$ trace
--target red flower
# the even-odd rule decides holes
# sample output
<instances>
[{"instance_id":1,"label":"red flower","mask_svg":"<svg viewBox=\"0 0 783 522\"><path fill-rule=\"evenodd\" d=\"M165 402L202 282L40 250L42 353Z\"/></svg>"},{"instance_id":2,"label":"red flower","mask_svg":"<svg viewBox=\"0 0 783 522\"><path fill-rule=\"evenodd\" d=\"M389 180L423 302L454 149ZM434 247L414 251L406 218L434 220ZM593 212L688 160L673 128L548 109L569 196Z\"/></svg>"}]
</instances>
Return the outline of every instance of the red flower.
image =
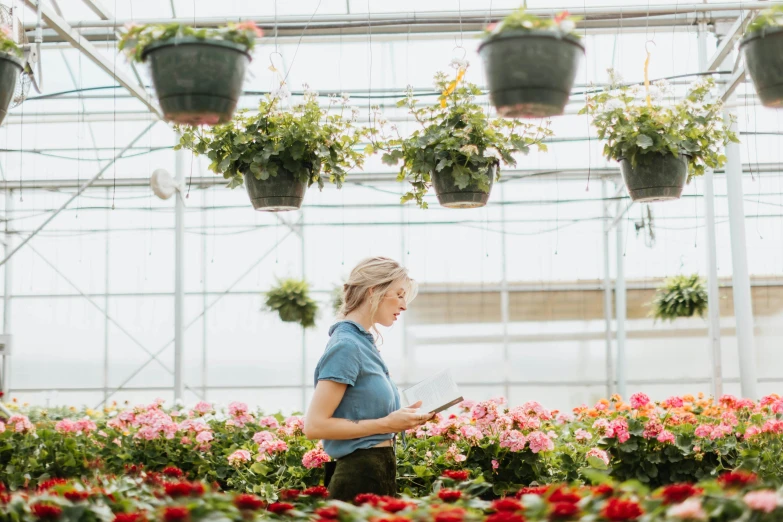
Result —
<instances>
[{"instance_id":1,"label":"red flower","mask_svg":"<svg viewBox=\"0 0 783 522\"><path fill-rule=\"evenodd\" d=\"M491 509L500 512L504 511L511 512L519 511L524 509L520 502L514 499L510 498L502 498L491 503Z\"/></svg>"},{"instance_id":2,"label":"red flower","mask_svg":"<svg viewBox=\"0 0 783 522\"><path fill-rule=\"evenodd\" d=\"M294 506L292 504L283 502L274 502L267 507L267 510L275 514L283 514L292 509L294 509Z\"/></svg>"},{"instance_id":3,"label":"red flower","mask_svg":"<svg viewBox=\"0 0 783 522\"><path fill-rule=\"evenodd\" d=\"M433 520L435 522L463 522L466 512L463 508L453 508L439 511L434 515Z\"/></svg>"},{"instance_id":4,"label":"red flower","mask_svg":"<svg viewBox=\"0 0 783 522\"><path fill-rule=\"evenodd\" d=\"M302 494L312 497L328 498L328 489L323 486L314 486L303 490Z\"/></svg>"},{"instance_id":5,"label":"red flower","mask_svg":"<svg viewBox=\"0 0 783 522\"><path fill-rule=\"evenodd\" d=\"M391 513L396 513L405 509L411 504L402 500L390 497L391 498L385 498L380 507L385 511Z\"/></svg>"},{"instance_id":6,"label":"red flower","mask_svg":"<svg viewBox=\"0 0 783 522\"><path fill-rule=\"evenodd\" d=\"M693 496L700 494L702 490L693 486L692 484L684 483L682 484L674 484L666 486L662 491L661 494L664 498L664 504L672 504L679 503Z\"/></svg>"},{"instance_id":7,"label":"red flower","mask_svg":"<svg viewBox=\"0 0 783 522\"><path fill-rule=\"evenodd\" d=\"M233 502L235 506L239 509L243 509L255 511L262 508L266 506L265 502L254 495L250 494L239 494L234 497Z\"/></svg>"},{"instance_id":8,"label":"red flower","mask_svg":"<svg viewBox=\"0 0 783 522\"><path fill-rule=\"evenodd\" d=\"M354 500L355 505L362 505L368 503L373 506L377 506L381 501L381 497L375 494L369 493L363 493L357 495Z\"/></svg>"},{"instance_id":9,"label":"red flower","mask_svg":"<svg viewBox=\"0 0 783 522\"><path fill-rule=\"evenodd\" d=\"M114 522L141 522L144 518L142 513L133 512L131 513L116 513L114 518Z\"/></svg>"},{"instance_id":10,"label":"red flower","mask_svg":"<svg viewBox=\"0 0 783 522\"><path fill-rule=\"evenodd\" d=\"M164 488L165 494L173 498L184 496L190 496L191 490L191 485L186 481L181 482L165 483Z\"/></svg>"},{"instance_id":11,"label":"red flower","mask_svg":"<svg viewBox=\"0 0 783 522\"><path fill-rule=\"evenodd\" d=\"M556 502L551 504L550 519L560 520L572 518L579 512L579 508L576 503L566 502Z\"/></svg>"},{"instance_id":12,"label":"red flower","mask_svg":"<svg viewBox=\"0 0 783 522\"><path fill-rule=\"evenodd\" d=\"M33 515L37 518L43 520L53 520L58 518L62 513L62 509L57 506L49 504L43 504L39 503L31 506L31 510Z\"/></svg>"},{"instance_id":13,"label":"red flower","mask_svg":"<svg viewBox=\"0 0 783 522\"><path fill-rule=\"evenodd\" d=\"M638 503L628 500L623 500L615 498L610 498L607 502L603 510L603 516L613 522L620 522L630 520L635 520L644 513Z\"/></svg>"},{"instance_id":14,"label":"red flower","mask_svg":"<svg viewBox=\"0 0 783 522\"><path fill-rule=\"evenodd\" d=\"M297 489L283 489L279 491L279 498L282 500L295 500L301 495L301 491Z\"/></svg>"},{"instance_id":15,"label":"red flower","mask_svg":"<svg viewBox=\"0 0 783 522\"><path fill-rule=\"evenodd\" d=\"M339 515L339 511L337 506L331 506L318 508L313 513L323 519L332 520L336 520Z\"/></svg>"},{"instance_id":16,"label":"red flower","mask_svg":"<svg viewBox=\"0 0 783 522\"><path fill-rule=\"evenodd\" d=\"M550 487L545 485L543 486L538 486L526 487L522 488L517 492L515 496L517 499L521 499L522 496L528 494L541 496L547 493Z\"/></svg>"},{"instance_id":17,"label":"red flower","mask_svg":"<svg viewBox=\"0 0 783 522\"><path fill-rule=\"evenodd\" d=\"M189 518L189 511L187 507L183 506L172 506L164 508L163 519L166 522L183 522Z\"/></svg>"},{"instance_id":18,"label":"red flower","mask_svg":"<svg viewBox=\"0 0 783 522\"><path fill-rule=\"evenodd\" d=\"M184 472L180 469L174 466L168 466L162 470L162 473L167 476L175 478L180 478L184 476Z\"/></svg>"},{"instance_id":19,"label":"red flower","mask_svg":"<svg viewBox=\"0 0 783 522\"><path fill-rule=\"evenodd\" d=\"M525 522L525 517L519 514L507 511L490 514L485 520L485 522Z\"/></svg>"},{"instance_id":20,"label":"red flower","mask_svg":"<svg viewBox=\"0 0 783 522\"><path fill-rule=\"evenodd\" d=\"M4 493L7 489L4 483L0 482L0 493Z\"/></svg>"},{"instance_id":21,"label":"red flower","mask_svg":"<svg viewBox=\"0 0 783 522\"><path fill-rule=\"evenodd\" d=\"M55 479L50 479L42 481L37 487L37 491L40 492L46 491L55 487L59 485L67 484L67 479L57 478L53 478Z\"/></svg>"},{"instance_id":22,"label":"red flower","mask_svg":"<svg viewBox=\"0 0 783 522\"><path fill-rule=\"evenodd\" d=\"M445 470L442 475L444 477L457 481L464 481L468 480L469 472L465 470Z\"/></svg>"},{"instance_id":23,"label":"red flower","mask_svg":"<svg viewBox=\"0 0 783 522\"><path fill-rule=\"evenodd\" d=\"M409 518L401 516L391 516L389 517L377 518L371 517L369 522L410 522Z\"/></svg>"},{"instance_id":24,"label":"red flower","mask_svg":"<svg viewBox=\"0 0 783 522\"><path fill-rule=\"evenodd\" d=\"M460 499L462 495L461 491L455 490L445 489L441 489L438 493L438 497L445 502L454 502Z\"/></svg>"},{"instance_id":25,"label":"red flower","mask_svg":"<svg viewBox=\"0 0 783 522\"><path fill-rule=\"evenodd\" d=\"M592 488L592 492L594 496L609 496L613 494L614 490L610 485L606 484L602 484Z\"/></svg>"},{"instance_id":26,"label":"red flower","mask_svg":"<svg viewBox=\"0 0 783 522\"><path fill-rule=\"evenodd\" d=\"M569 12L568 11L564 11L556 15L554 20L556 24L558 24L564 20L569 16Z\"/></svg>"},{"instance_id":27,"label":"red flower","mask_svg":"<svg viewBox=\"0 0 783 522\"><path fill-rule=\"evenodd\" d=\"M740 488L755 483L758 478L755 474L749 472L738 470L738 471L723 473L718 479L718 483L725 488Z\"/></svg>"},{"instance_id":28,"label":"red flower","mask_svg":"<svg viewBox=\"0 0 783 522\"><path fill-rule=\"evenodd\" d=\"M88 492L82 491L68 491L63 494L64 497L72 502L76 502L86 500L90 496Z\"/></svg>"},{"instance_id":29,"label":"red flower","mask_svg":"<svg viewBox=\"0 0 783 522\"><path fill-rule=\"evenodd\" d=\"M577 494L572 492L569 492L562 488L558 488L548 498L549 502L554 503L569 503L574 504L580 501L581 497Z\"/></svg>"},{"instance_id":30,"label":"red flower","mask_svg":"<svg viewBox=\"0 0 783 522\"><path fill-rule=\"evenodd\" d=\"M4 505L10 502L11 498L12 497L8 494L4 493L0 493L0 504L2 504Z\"/></svg>"},{"instance_id":31,"label":"red flower","mask_svg":"<svg viewBox=\"0 0 783 522\"><path fill-rule=\"evenodd\" d=\"M126 474L138 474L142 472L145 465L141 464L126 464L124 467Z\"/></svg>"}]
</instances>

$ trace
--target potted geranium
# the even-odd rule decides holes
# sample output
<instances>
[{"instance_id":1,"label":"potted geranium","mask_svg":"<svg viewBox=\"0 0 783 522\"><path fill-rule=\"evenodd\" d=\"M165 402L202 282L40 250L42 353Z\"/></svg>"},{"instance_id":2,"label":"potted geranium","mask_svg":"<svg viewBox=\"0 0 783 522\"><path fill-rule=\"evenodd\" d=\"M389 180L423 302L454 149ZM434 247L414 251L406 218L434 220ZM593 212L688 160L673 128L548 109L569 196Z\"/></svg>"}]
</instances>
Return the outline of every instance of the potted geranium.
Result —
<instances>
[{"instance_id":1,"label":"potted geranium","mask_svg":"<svg viewBox=\"0 0 783 522\"><path fill-rule=\"evenodd\" d=\"M410 182L411 190L402 197L401 203L415 200L419 207L428 208L424 198L430 187L434 188L441 206L452 208L474 208L486 205L494 181L500 178L500 164L516 166L515 153L527 153L532 145L546 151L543 140L552 134L549 128L513 120L489 117L484 109L474 101L481 91L475 84L462 82L467 64L454 61L457 68L456 78L450 80L442 71L435 75L435 86L442 93L437 104L420 108L411 90L396 105L406 107L419 126L404 139L393 125L387 133L384 119L376 118L376 127L382 139L369 148L385 151L382 158L384 164L395 165L402 159L398 180Z\"/></svg>"},{"instance_id":2,"label":"potted geranium","mask_svg":"<svg viewBox=\"0 0 783 522\"><path fill-rule=\"evenodd\" d=\"M488 26L486 38L478 49L484 61L491 101L501 116L508 117L544 117L563 114L571 92L581 57L586 51L575 31L575 24L578 18L569 16L566 11L552 18L542 18L529 13L523 8L508 16L499 23Z\"/></svg>"},{"instance_id":3,"label":"potted geranium","mask_svg":"<svg viewBox=\"0 0 783 522\"><path fill-rule=\"evenodd\" d=\"M690 87L683 100L671 105L664 105L663 100L669 87L664 80L652 86L653 91L645 96L640 93L638 88L619 84L614 74L610 89L587 97L587 103L579 114L590 113L599 138L606 141L603 152L607 158L619 161L623 178L630 197L635 201L645 202L678 199L687 180L694 176L702 175L706 168L720 168L727 160L721 149L730 141L739 142L736 135L723 120L721 101L711 99L712 79L701 80Z\"/></svg>"},{"instance_id":4,"label":"potted geranium","mask_svg":"<svg viewBox=\"0 0 783 522\"><path fill-rule=\"evenodd\" d=\"M303 101L286 110L282 109L279 95L269 96L261 100L257 114L242 110L228 123L204 129L190 127L178 129L182 132L180 143L176 148L184 147L198 154L206 154L211 161L209 169L229 180L229 188L245 185L255 210L278 211L298 209L301 205L306 189L315 182L322 190L325 178L340 188L348 171L363 164L364 155L355 149L367 130L353 125L358 112L347 107L348 97L330 97L330 105L340 110L331 112L320 107L315 93L306 89Z\"/></svg>"},{"instance_id":5,"label":"potted geranium","mask_svg":"<svg viewBox=\"0 0 783 522\"><path fill-rule=\"evenodd\" d=\"M740 44L740 48L744 51L744 56L746 67L754 84L756 91L764 106L771 107L783 107L783 5L778 4L760 13L749 26L745 35Z\"/></svg>"},{"instance_id":6,"label":"potted geranium","mask_svg":"<svg viewBox=\"0 0 783 522\"><path fill-rule=\"evenodd\" d=\"M8 108L13 99L18 79L23 69L24 62L22 60L23 54L22 50L13 38L12 29L8 26L0 26L0 124L7 115Z\"/></svg>"},{"instance_id":7,"label":"potted geranium","mask_svg":"<svg viewBox=\"0 0 783 522\"><path fill-rule=\"evenodd\" d=\"M692 317L697 314L702 317L707 308L707 291L703 280L697 273L689 276L681 275L667 278L657 290L653 301L651 305L650 316L667 321L672 321L680 317Z\"/></svg>"},{"instance_id":8,"label":"potted geranium","mask_svg":"<svg viewBox=\"0 0 783 522\"><path fill-rule=\"evenodd\" d=\"M130 60L137 62L149 62L155 90L166 121L182 124L195 125L224 123L231 120L241 94L246 70L257 37L263 33L253 22L231 23L219 28L197 28L181 24L129 26L120 39L119 49L125 51Z\"/></svg>"},{"instance_id":9,"label":"potted geranium","mask_svg":"<svg viewBox=\"0 0 783 522\"><path fill-rule=\"evenodd\" d=\"M317 303L309 296L310 287L306 281L294 279L286 279L279 282L265 294L265 305L268 310L278 313L281 320L285 322L295 322L301 324L305 328L315 326L315 319L318 309Z\"/></svg>"}]
</instances>

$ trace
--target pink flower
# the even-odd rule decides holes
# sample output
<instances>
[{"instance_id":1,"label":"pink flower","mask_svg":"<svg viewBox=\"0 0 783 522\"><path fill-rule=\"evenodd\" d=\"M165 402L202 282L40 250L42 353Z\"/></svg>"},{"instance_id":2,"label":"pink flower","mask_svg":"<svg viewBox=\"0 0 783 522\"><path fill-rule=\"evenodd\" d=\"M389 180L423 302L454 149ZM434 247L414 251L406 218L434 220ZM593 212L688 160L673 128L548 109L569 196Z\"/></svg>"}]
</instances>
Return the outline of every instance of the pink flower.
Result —
<instances>
[{"instance_id":1,"label":"pink flower","mask_svg":"<svg viewBox=\"0 0 783 522\"><path fill-rule=\"evenodd\" d=\"M202 431L196 436L195 440L200 443L207 443L213 440L214 438L212 432L208 431Z\"/></svg>"},{"instance_id":2,"label":"pink flower","mask_svg":"<svg viewBox=\"0 0 783 522\"><path fill-rule=\"evenodd\" d=\"M76 430L83 433L87 433L92 432L97 430L97 425L93 421L88 418L85 418L75 422L75 426Z\"/></svg>"},{"instance_id":3,"label":"pink flower","mask_svg":"<svg viewBox=\"0 0 783 522\"><path fill-rule=\"evenodd\" d=\"M599 401L599 402L595 404L594 409L600 411L606 410L608 408L608 404L604 402Z\"/></svg>"},{"instance_id":4,"label":"pink flower","mask_svg":"<svg viewBox=\"0 0 783 522\"><path fill-rule=\"evenodd\" d=\"M476 404L476 402L471 400L464 400L458 404L457 407L463 411L466 412L470 412L472 409Z\"/></svg>"},{"instance_id":5,"label":"pink flower","mask_svg":"<svg viewBox=\"0 0 783 522\"><path fill-rule=\"evenodd\" d=\"M2 25L4 26L0 26L0 29L5 37L5 38L12 39L13 37L13 31L11 27L7 25Z\"/></svg>"},{"instance_id":6,"label":"pink flower","mask_svg":"<svg viewBox=\"0 0 783 522\"><path fill-rule=\"evenodd\" d=\"M619 418L614 419L610 424L612 431L617 438L620 443L623 443L629 439L630 435L628 431L628 427L626 419L622 417L617 417Z\"/></svg>"},{"instance_id":7,"label":"pink flower","mask_svg":"<svg viewBox=\"0 0 783 522\"><path fill-rule=\"evenodd\" d=\"M191 440L189 437L185 436L182 436L180 440L180 444L185 445L190 445L192 441Z\"/></svg>"},{"instance_id":8,"label":"pink flower","mask_svg":"<svg viewBox=\"0 0 783 522\"><path fill-rule=\"evenodd\" d=\"M258 424L263 427L267 427L271 429L275 429L279 428L279 423L276 418L271 416L267 416L259 419Z\"/></svg>"},{"instance_id":9,"label":"pink flower","mask_svg":"<svg viewBox=\"0 0 783 522\"><path fill-rule=\"evenodd\" d=\"M521 430L536 430L540 428L541 422L539 418L535 413L531 413L529 409L524 408L524 407L517 407L513 408L509 411L509 415Z\"/></svg>"},{"instance_id":10,"label":"pink flower","mask_svg":"<svg viewBox=\"0 0 783 522\"><path fill-rule=\"evenodd\" d=\"M605 451L598 448L592 448L586 453L586 457L595 457L599 459L604 462L608 466L609 464L609 459L608 455Z\"/></svg>"},{"instance_id":11,"label":"pink flower","mask_svg":"<svg viewBox=\"0 0 783 522\"><path fill-rule=\"evenodd\" d=\"M475 426L469 425L464 425L460 427L460 432L464 439L471 443L471 445L477 445L484 436L481 430Z\"/></svg>"},{"instance_id":12,"label":"pink flower","mask_svg":"<svg viewBox=\"0 0 783 522\"><path fill-rule=\"evenodd\" d=\"M304 418L297 416L292 416L285 419L285 425L283 429L284 433L288 436L297 436L303 434L304 430Z\"/></svg>"},{"instance_id":13,"label":"pink flower","mask_svg":"<svg viewBox=\"0 0 783 522\"><path fill-rule=\"evenodd\" d=\"M14 431L17 433L26 433L35 431L35 426L30 422L28 417L23 415L13 415L7 420L7 424L14 426Z\"/></svg>"},{"instance_id":14,"label":"pink flower","mask_svg":"<svg viewBox=\"0 0 783 522\"><path fill-rule=\"evenodd\" d=\"M660 404L665 408L679 408L683 406L684 402L680 397L676 396L671 396Z\"/></svg>"},{"instance_id":15,"label":"pink flower","mask_svg":"<svg viewBox=\"0 0 783 522\"><path fill-rule=\"evenodd\" d=\"M736 416L733 412L724 412L721 416L721 421L722 419L723 423L727 424L731 426L736 426L739 422Z\"/></svg>"},{"instance_id":16,"label":"pink flower","mask_svg":"<svg viewBox=\"0 0 783 522\"><path fill-rule=\"evenodd\" d=\"M155 428L148 426L144 426L138 430L138 432L133 437L137 439L152 440L159 438L159 433Z\"/></svg>"},{"instance_id":17,"label":"pink flower","mask_svg":"<svg viewBox=\"0 0 783 522\"><path fill-rule=\"evenodd\" d=\"M249 462L251 459L251 455L249 451L245 450L237 450L230 455L229 455L227 459L230 465L237 466L243 463Z\"/></svg>"},{"instance_id":18,"label":"pink flower","mask_svg":"<svg viewBox=\"0 0 783 522\"><path fill-rule=\"evenodd\" d=\"M695 436L705 438L710 436L714 428L712 425L706 424L702 424L697 427L695 431Z\"/></svg>"},{"instance_id":19,"label":"pink flower","mask_svg":"<svg viewBox=\"0 0 783 522\"><path fill-rule=\"evenodd\" d=\"M601 435L607 437L614 437L614 430L608 420L604 419L598 419L593 423L592 428L597 431Z\"/></svg>"},{"instance_id":20,"label":"pink flower","mask_svg":"<svg viewBox=\"0 0 783 522\"><path fill-rule=\"evenodd\" d=\"M491 401L484 401L475 405L471 411L472 417L480 424L491 424L497 417L498 413L497 404Z\"/></svg>"},{"instance_id":21,"label":"pink flower","mask_svg":"<svg viewBox=\"0 0 783 522\"><path fill-rule=\"evenodd\" d=\"M674 434L667 430L664 430L660 432L661 433L657 436L657 440L662 443L673 443L675 442L675 438Z\"/></svg>"},{"instance_id":22,"label":"pink flower","mask_svg":"<svg viewBox=\"0 0 783 522\"><path fill-rule=\"evenodd\" d=\"M237 30L250 31L254 32L255 36L259 38L263 36L263 30L256 25L254 21L246 21L240 23L235 26Z\"/></svg>"},{"instance_id":23,"label":"pink flower","mask_svg":"<svg viewBox=\"0 0 783 522\"><path fill-rule=\"evenodd\" d=\"M663 430L663 426L658 419L653 419L645 425L645 429L643 433L643 436L648 439L656 437Z\"/></svg>"},{"instance_id":24,"label":"pink flower","mask_svg":"<svg viewBox=\"0 0 783 522\"><path fill-rule=\"evenodd\" d=\"M492 469L495 470L499 468L499 464L497 460L493 460L491 461L492 467Z\"/></svg>"},{"instance_id":25,"label":"pink flower","mask_svg":"<svg viewBox=\"0 0 783 522\"><path fill-rule=\"evenodd\" d=\"M637 409L641 408L645 406L650 403L650 398L646 394L642 393L636 393L631 396L630 401L632 408Z\"/></svg>"},{"instance_id":26,"label":"pink flower","mask_svg":"<svg viewBox=\"0 0 783 522\"><path fill-rule=\"evenodd\" d=\"M446 453L446 460L452 460L455 462L464 462L467 458L466 456L461 454L459 450L455 444L451 444L449 448Z\"/></svg>"},{"instance_id":27,"label":"pink flower","mask_svg":"<svg viewBox=\"0 0 783 522\"><path fill-rule=\"evenodd\" d=\"M530 415L534 415L538 417L543 420L551 420L552 416L550 412L544 408L541 404L535 401L528 401L522 405L522 409Z\"/></svg>"},{"instance_id":28,"label":"pink flower","mask_svg":"<svg viewBox=\"0 0 783 522\"><path fill-rule=\"evenodd\" d=\"M575 435L576 440L581 442L588 441L592 439L592 434L585 430L580 428L576 430Z\"/></svg>"},{"instance_id":29,"label":"pink flower","mask_svg":"<svg viewBox=\"0 0 783 522\"><path fill-rule=\"evenodd\" d=\"M275 436L270 432L266 431L262 431L254 434L252 440L257 444L262 444L270 441L275 439Z\"/></svg>"},{"instance_id":30,"label":"pink flower","mask_svg":"<svg viewBox=\"0 0 783 522\"><path fill-rule=\"evenodd\" d=\"M546 451L554 449L554 444L552 440L545 434L539 431L534 431L528 435L528 441L530 448L533 453L538 453L542 451Z\"/></svg>"},{"instance_id":31,"label":"pink flower","mask_svg":"<svg viewBox=\"0 0 783 522\"><path fill-rule=\"evenodd\" d=\"M2 433L6 431L6 429L5 422L4 424L1 420L0 422L0 433Z\"/></svg>"},{"instance_id":32,"label":"pink flower","mask_svg":"<svg viewBox=\"0 0 783 522\"><path fill-rule=\"evenodd\" d=\"M698 453L699 452L701 451L701 447L697 445L693 447L693 451Z\"/></svg>"},{"instance_id":33,"label":"pink flower","mask_svg":"<svg viewBox=\"0 0 783 522\"><path fill-rule=\"evenodd\" d=\"M501 433L499 439L501 448L508 448L512 452L519 452L523 451L527 442L527 439L524 434L516 430L506 430Z\"/></svg>"},{"instance_id":34,"label":"pink flower","mask_svg":"<svg viewBox=\"0 0 783 522\"><path fill-rule=\"evenodd\" d=\"M702 507L700 498L692 497L680 503L672 505L667 511L668 517L677 519L686 520L707 521L707 515Z\"/></svg>"},{"instance_id":35,"label":"pink flower","mask_svg":"<svg viewBox=\"0 0 783 522\"><path fill-rule=\"evenodd\" d=\"M209 413L214 409L210 403L204 401L200 401L194 406L193 411L194 411L200 414L207 414Z\"/></svg>"},{"instance_id":36,"label":"pink flower","mask_svg":"<svg viewBox=\"0 0 783 522\"><path fill-rule=\"evenodd\" d=\"M559 414L558 413L557 419L556 419L559 424L565 424L573 420L573 415L564 412Z\"/></svg>"},{"instance_id":37,"label":"pink flower","mask_svg":"<svg viewBox=\"0 0 783 522\"><path fill-rule=\"evenodd\" d=\"M743 498L746 504L752 509L756 511L761 511L767 513L771 513L777 507L778 501L776 492L772 490L760 490L747 493Z\"/></svg>"},{"instance_id":38,"label":"pink flower","mask_svg":"<svg viewBox=\"0 0 783 522\"><path fill-rule=\"evenodd\" d=\"M733 430L731 426L723 425L725 424L721 424L714 427L710 435L710 439L713 440L722 438L733 433Z\"/></svg>"},{"instance_id":39,"label":"pink flower","mask_svg":"<svg viewBox=\"0 0 783 522\"><path fill-rule=\"evenodd\" d=\"M115 438L112 442L118 446L122 447L122 442L119 438Z\"/></svg>"},{"instance_id":40,"label":"pink flower","mask_svg":"<svg viewBox=\"0 0 783 522\"><path fill-rule=\"evenodd\" d=\"M319 444L319 446L305 453L302 459L302 463L304 467L310 469L322 467L323 464L330 461L330 458Z\"/></svg>"},{"instance_id":41,"label":"pink flower","mask_svg":"<svg viewBox=\"0 0 783 522\"><path fill-rule=\"evenodd\" d=\"M74 422L69 419L63 419L55 424L55 430L59 433L66 433L77 432L76 427Z\"/></svg>"},{"instance_id":42,"label":"pink flower","mask_svg":"<svg viewBox=\"0 0 783 522\"><path fill-rule=\"evenodd\" d=\"M757 435L761 433L761 429L758 427L754 425L749 425L751 426L748 426L744 434L744 438L749 438Z\"/></svg>"},{"instance_id":43,"label":"pink flower","mask_svg":"<svg viewBox=\"0 0 783 522\"><path fill-rule=\"evenodd\" d=\"M248 413L248 405L244 403L235 401L228 404L229 414L234 417L235 417L244 415Z\"/></svg>"},{"instance_id":44,"label":"pink flower","mask_svg":"<svg viewBox=\"0 0 783 522\"><path fill-rule=\"evenodd\" d=\"M777 400L771 407L772 411L777 414L783 413L783 400Z\"/></svg>"}]
</instances>

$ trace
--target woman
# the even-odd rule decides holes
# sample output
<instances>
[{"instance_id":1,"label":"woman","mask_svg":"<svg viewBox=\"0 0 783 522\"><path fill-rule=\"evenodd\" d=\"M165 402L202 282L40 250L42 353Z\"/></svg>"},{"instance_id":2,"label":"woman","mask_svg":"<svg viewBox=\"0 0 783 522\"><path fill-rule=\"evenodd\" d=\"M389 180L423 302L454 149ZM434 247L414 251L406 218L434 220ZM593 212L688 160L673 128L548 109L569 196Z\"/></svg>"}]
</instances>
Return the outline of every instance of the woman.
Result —
<instances>
[{"instance_id":1,"label":"woman","mask_svg":"<svg viewBox=\"0 0 783 522\"><path fill-rule=\"evenodd\" d=\"M304 432L309 439L323 439L324 450L336 461L333 468L327 468L325 482L332 498L351 502L359 492L396 496L396 460L393 434L422 425L432 416L416 411L421 402L401 409L399 393L377 348L371 330L377 333L376 324L391 326L415 296L416 286L403 267L390 258L375 257L363 260L353 269L343 289L343 304L339 315L344 319L331 326L329 343L315 370L315 391L305 418Z\"/></svg>"}]
</instances>

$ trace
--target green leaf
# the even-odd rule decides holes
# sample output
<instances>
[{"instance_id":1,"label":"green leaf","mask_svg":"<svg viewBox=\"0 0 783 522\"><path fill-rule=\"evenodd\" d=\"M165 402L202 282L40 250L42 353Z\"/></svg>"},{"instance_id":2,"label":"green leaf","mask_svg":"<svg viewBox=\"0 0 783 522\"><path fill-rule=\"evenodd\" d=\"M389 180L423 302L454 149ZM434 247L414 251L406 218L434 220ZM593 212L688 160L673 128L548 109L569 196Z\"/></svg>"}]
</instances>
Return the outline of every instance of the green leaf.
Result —
<instances>
[{"instance_id":1,"label":"green leaf","mask_svg":"<svg viewBox=\"0 0 783 522\"><path fill-rule=\"evenodd\" d=\"M653 144L653 139L646 135L641 134L637 136L636 143L640 148L645 149L650 148Z\"/></svg>"}]
</instances>

